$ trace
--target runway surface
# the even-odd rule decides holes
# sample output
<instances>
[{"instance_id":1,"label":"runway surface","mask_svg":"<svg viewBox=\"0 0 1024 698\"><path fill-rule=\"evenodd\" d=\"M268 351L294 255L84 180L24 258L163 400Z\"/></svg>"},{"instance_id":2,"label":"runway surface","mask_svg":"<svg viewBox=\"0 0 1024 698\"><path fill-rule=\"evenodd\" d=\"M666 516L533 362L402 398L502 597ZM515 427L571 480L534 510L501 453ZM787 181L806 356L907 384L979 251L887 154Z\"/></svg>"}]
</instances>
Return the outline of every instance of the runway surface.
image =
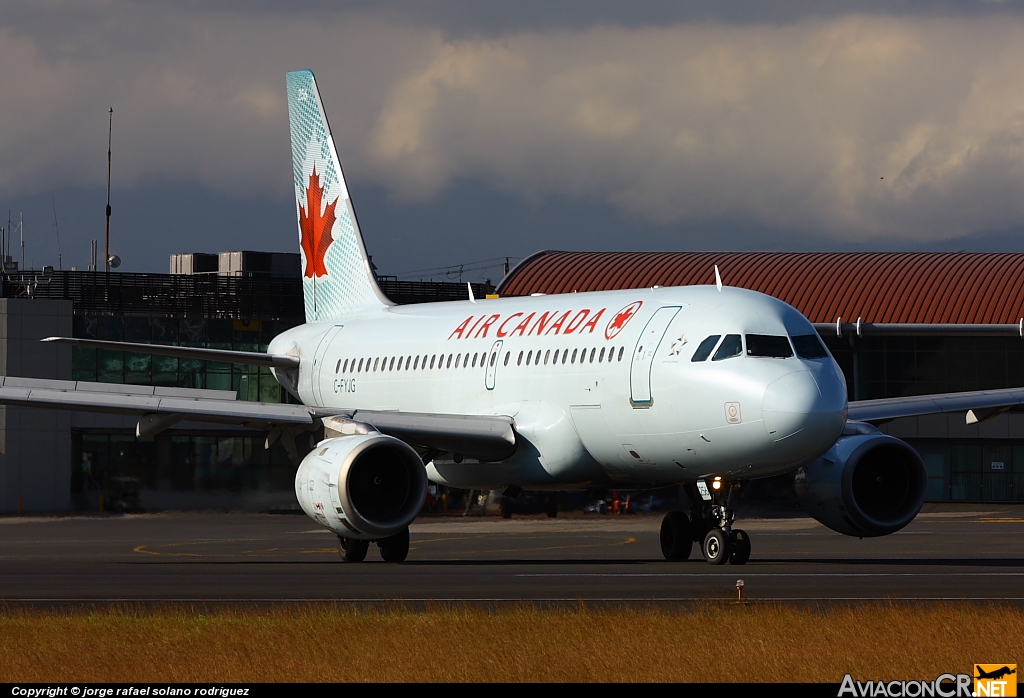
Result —
<instances>
[{"instance_id":1,"label":"runway surface","mask_svg":"<svg viewBox=\"0 0 1024 698\"><path fill-rule=\"evenodd\" d=\"M658 537L661 516L581 516L552 519L518 518L506 522L498 518L421 519L412 526L412 549L405 564L383 564L374 545L364 564L341 563L335 537L304 516L237 514L161 514L112 517L0 518L0 600L37 605L141 600L193 602L342 600L367 602L382 600L480 602L528 601L663 602L735 598L735 580L744 579L746 598L791 600L918 599L1024 599L1024 507L994 506L970 511L948 509L922 513L905 531L883 538L858 540L835 533L807 518L741 520L737 525L750 533L754 553L748 565L712 567L701 559L696 546L689 562L667 562L661 558Z\"/></svg>"}]
</instances>

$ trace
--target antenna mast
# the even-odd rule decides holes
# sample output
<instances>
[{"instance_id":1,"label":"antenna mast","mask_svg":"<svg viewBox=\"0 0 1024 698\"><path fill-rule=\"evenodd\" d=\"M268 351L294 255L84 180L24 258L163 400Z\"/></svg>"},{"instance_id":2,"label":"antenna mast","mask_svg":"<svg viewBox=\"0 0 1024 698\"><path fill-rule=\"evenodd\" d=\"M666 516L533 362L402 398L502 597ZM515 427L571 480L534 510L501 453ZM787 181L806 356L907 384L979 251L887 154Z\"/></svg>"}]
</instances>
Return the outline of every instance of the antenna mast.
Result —
<instances>
[{"instance_id":1,"label":"antenna mast","mask_svg":"<svg viewBox=\"0 0 1024 698\"><path fill-rule=\"evenodd\" d=\"M106 240L105 271L110 272L110 266L109 229L111 212L110 197L111 150L112 120L112 106L109 109L108 134L108 166L107 189L106 218Z\"/></svg>"},{"instance_id":2,"label":"antenna mast","mask_svg":"<svg viewBox=\"0 0 1024 698\"><path fill-rule=\"evenodd\" d=\"M54 219L56 235L58 258L58 269L62 271L62 258L60 249L59 234L59 228L57 223L57 219L55 205L55 199L53 195L51 195L51 203L52 201Z\"/></svg>"}]
</instances>

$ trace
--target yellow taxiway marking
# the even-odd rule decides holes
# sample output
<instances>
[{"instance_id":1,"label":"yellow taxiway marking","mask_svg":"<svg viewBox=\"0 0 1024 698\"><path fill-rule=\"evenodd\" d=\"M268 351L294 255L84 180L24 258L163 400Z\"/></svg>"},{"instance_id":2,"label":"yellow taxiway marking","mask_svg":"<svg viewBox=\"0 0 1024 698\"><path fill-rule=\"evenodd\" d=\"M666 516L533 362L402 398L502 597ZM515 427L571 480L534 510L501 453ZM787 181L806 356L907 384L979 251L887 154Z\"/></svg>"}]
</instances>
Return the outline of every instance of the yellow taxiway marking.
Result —
<instances>
[{"instance_id":1,"label":"yellow taxiway marking","mask_svg":"<svg viewBox=\"0 0 1024 698\"><path fill-rule=\"evenodd\" d=\"M198 553L165 553L149 550L148 550L146 545L140 545L133 549L137 553L159 556L178 556L201 557L204 555Z\"/></svg>"},{"instance_id":2,"label":"yellow taxiway marking","mask_svg":"<svg viewBox=\"0 0 1024 698\"><path fill-rule=\"evenodd\" d=\"M1015 523L1024 523L1024 518L1008 517L986 517L974 520L977 522L992 522Z\"/></svg>"},{"instance_id":3,"label":"yellow taxiway marking","mask_svg":"<svg viewBox=\"0 0 1024 698\"><path fill-rule=\"evenodd\" d=\"M141 554L145 554L157 556L176 556L203 557L213 555L229 555L234 554L253 555L257 555L269 552L275 552L280 549L276 547L263 550L247 550L236 553L199 553L177 552L164 552L148 549L148 543L134 547L133 552ZM217 540L189 541L184 542L160 544L158 547L165 548L172 548L186 546L194 546L212 543L239 542L232 539Z\"/></svg>"}]
</instances>

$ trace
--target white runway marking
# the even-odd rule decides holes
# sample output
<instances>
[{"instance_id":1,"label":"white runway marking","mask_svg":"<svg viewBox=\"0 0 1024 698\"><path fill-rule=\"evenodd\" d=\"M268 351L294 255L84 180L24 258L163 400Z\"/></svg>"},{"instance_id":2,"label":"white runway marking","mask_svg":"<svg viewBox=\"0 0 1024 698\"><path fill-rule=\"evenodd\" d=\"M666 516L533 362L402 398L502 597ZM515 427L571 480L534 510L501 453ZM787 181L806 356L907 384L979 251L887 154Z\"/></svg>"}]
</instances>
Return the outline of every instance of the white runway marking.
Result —
<instances>
[{"instance_id":1,"label":"white runway marking","mask_svg":"<svg viewBox=\"0 0 1024 698\"><path fill-rule=\"evenodd\" d=\"M1011 577L1024 576L1024 572L971 572L967 573L947 572L867 573L793 573L747 572L736 569L728 572L688 573L517 573L515 577L622 577L626 578L639 577L676 577L681 578L714 577L730 578L741 574L746 577Z\"/></svg>"}]
</instances>

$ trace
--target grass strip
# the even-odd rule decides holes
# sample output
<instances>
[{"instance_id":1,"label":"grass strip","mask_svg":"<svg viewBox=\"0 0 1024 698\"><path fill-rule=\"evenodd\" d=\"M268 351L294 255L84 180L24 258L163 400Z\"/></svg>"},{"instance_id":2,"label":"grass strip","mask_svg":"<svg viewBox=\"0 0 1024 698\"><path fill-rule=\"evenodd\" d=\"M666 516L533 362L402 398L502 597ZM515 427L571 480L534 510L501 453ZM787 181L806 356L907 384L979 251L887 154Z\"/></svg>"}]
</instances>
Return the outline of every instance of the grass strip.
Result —
<instances>
[{"instance_id":1,"label":"grass strip","mask_svg":"<svg viewBox=\"0 0 1024 698\"><path fill-rule=\"evenodd\" d=\"M907 604L898 602L842 605L727 604L710 602L683 609L507 606L488 609L474 606L354 608L337 606L287 606L221 609L120 607L88 611L40 611L0 610L0 682L167 682L552 681L814 681L839 682L846 672L859 679L933 679L942 672L971 673L974 662L1011 663L1024 659L1024 610L1011 605L964 603Z\"/></svg>"}]
</instances>

